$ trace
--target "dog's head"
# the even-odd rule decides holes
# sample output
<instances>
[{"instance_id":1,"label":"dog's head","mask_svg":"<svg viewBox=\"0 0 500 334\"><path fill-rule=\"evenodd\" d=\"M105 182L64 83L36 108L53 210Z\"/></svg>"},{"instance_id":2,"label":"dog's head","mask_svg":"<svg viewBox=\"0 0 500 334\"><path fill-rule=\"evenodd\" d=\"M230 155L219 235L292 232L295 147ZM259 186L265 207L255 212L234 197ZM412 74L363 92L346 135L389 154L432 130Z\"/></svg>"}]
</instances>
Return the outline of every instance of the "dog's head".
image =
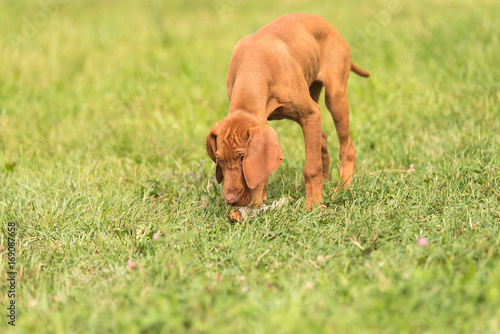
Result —
<instances>
[{"instance_id":1,"label":"dog's head","mask_svg":"<svg viewBox=\"0 0 500 334\"><path fill-rule=\"evenodd\" d=\"M260 195L256 193L274 170L278 168L284 158L279 144L277 133L269 126L259 123L257 119L250 115L239 112L224 118L211 129L206 140L206 149L210 157L216 164L216 179L219 184L224 178L223 196L227 204L237 206L245 206L251 204Z\"/></svg>"}]
</instances>

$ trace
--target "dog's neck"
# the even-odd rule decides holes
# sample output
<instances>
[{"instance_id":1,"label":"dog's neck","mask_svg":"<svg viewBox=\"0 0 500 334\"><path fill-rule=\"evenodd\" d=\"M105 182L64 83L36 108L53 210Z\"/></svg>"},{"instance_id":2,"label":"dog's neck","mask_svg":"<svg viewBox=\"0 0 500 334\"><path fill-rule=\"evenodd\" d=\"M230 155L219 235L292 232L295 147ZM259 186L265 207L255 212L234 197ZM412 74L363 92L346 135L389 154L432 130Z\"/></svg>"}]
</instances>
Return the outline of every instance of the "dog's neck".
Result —
<instances>
[{"instance_id":1,"label":"dog's neck","mask_svg":"<svg viewBox=\"0 0 500 334\"><path fill-rule=\"evenodd\" d=\"M259 79L251 76L246 76L246 78L237 78L237 79L232 89L230 97L230 103L229 114L239 110L243 110L256 116L263 113L261 112L266 109L268 92L267 83L262 84Z\"/></svg>"}]
</instances>

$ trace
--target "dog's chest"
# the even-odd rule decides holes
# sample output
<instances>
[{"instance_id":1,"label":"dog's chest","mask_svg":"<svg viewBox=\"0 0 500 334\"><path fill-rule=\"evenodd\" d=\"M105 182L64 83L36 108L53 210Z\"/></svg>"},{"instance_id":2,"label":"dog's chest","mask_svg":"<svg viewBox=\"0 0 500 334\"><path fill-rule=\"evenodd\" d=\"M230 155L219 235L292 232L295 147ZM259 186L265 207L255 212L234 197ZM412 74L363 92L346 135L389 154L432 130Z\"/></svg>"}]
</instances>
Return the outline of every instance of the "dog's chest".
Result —
<instances>
[{"instance_id":1,"label":"dog's chest","mask_svg":"<svg viewBox=\"0 0 500 334\"><path fill-rule=\"evenodd\" d=\"M268 116L268 120L280 120L284 119L293 120L295 119L291 116L284 113L285 109L282 107L280 107L276 109Z\"/></svg>"}]
</instances>

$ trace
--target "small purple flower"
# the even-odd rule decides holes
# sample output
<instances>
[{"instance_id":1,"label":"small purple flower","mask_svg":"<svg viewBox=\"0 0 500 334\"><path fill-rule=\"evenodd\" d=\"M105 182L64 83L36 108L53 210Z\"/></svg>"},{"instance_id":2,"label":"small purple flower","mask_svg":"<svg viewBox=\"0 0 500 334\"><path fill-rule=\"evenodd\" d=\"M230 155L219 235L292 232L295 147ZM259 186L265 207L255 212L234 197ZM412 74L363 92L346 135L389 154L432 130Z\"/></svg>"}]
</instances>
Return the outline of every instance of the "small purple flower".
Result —
<instances>
[{"instance_id":1,"label":"small purple flower","mask_svg":"<svg viewBox=\"0 0 500 334\"><path fill-rule=\"evenodd\" d=\"M127 264L128 271L129 269L130 271L135 269L136 265L135 264L133 261L129 260Z\"/></svg>"},{"instance_id":2,"label":"small purple flower","mask_svg":"<svg viewBox=\"0 0 500 334\"><path fill-rule=\"evenodd\" d=\"M155 241L159 239L160 235L159 233L155 233L152 238L153 241Z\"/></svg>"},{"instance_id":3,"label":"small purple flower","mask_svg":"<svg viewBox=\"0 0 500 334\"><path fill-rule=\"evenodd\" d=\"M418 243L419 245L424 247L428 245L429 242L427 238L423 237L419 237L418 239Z\"/></svg>"}]
</instances>

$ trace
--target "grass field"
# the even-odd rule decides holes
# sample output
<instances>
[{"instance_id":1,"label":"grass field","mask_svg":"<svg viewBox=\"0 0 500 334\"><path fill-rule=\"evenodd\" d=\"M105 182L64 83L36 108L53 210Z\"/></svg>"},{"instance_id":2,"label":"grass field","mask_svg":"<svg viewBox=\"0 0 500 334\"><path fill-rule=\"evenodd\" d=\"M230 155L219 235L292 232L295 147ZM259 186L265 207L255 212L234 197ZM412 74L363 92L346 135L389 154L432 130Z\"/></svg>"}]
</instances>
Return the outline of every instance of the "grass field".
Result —
<instances>
[{"instance_id":1,"label":"grass field","mask_svg":"<svg viewBox=\"0 0 500 334\"><path fill-rule=\"evenodd\" d=\"M0 332L33 333L500 333L500 69L500 6L497 0L469 1L295 1L197 0L24 1L6 0L0 4L0 206L2 233L0 240ZM339 161L335 127L323 103L323 128L330 138L332 180L324 183L325 210L304 211L304 146L300 126L288 121L270 123L278 132L285 159L267 186L270 201L287 195L296 199L290 206L232 226L226 219L227 207L214 178L214 166L203 146L208 131L228 110L225 81L231 51L237 41L277 17L288 12L315 12L330 21L351 45L354 62L372 74L369 80L352 75L348 87L351 112L351 131L358 154L354 189L335 193ZM8 223L13 221L17 235L15 255L16 286L14 298L9 297ZM15 300L16 327L8 326L7 306Z\"/></svg>"}]
</instances>

